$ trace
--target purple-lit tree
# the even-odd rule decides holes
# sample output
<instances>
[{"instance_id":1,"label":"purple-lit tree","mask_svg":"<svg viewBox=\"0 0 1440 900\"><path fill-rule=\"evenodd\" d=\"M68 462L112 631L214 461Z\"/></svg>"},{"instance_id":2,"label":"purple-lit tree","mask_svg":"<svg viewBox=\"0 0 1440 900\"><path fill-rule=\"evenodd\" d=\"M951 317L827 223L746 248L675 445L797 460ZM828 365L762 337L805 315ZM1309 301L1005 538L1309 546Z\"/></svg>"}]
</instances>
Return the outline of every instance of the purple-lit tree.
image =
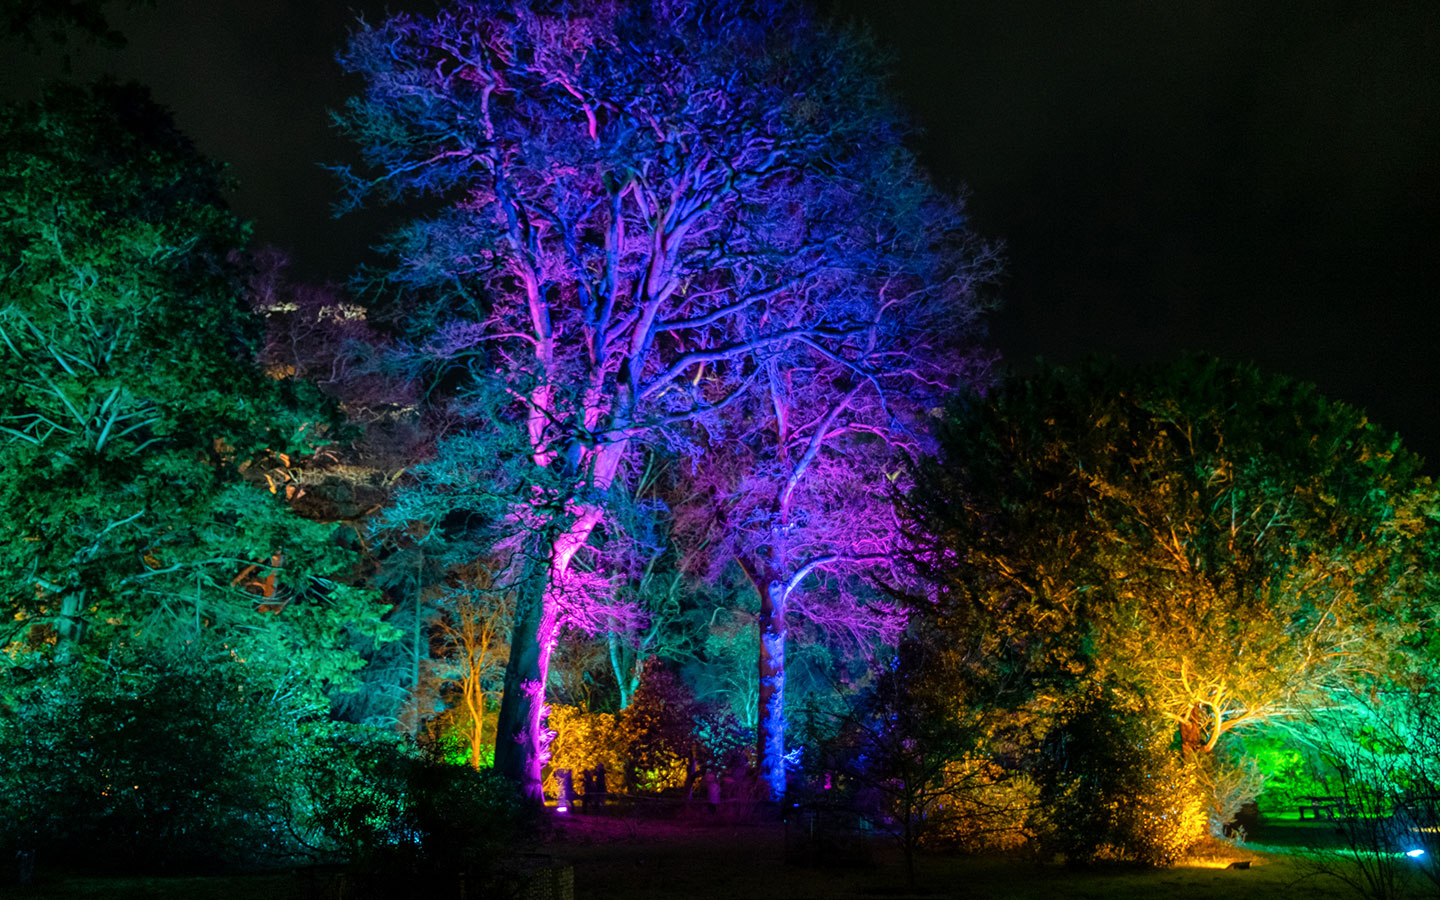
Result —
<instances>
[{"instance_id":1,"label":"purple-lit tree","mask_svg":"<svg viewBox=\"0 0 1440 900\"><path fill-rule=\"evenodd\" d=\"M723 410L771 381L776 361L800 347L825 359L852 360L892 298L877 291L896 230L871 228L911 170L877 183L901 136L864 40L820 23L789 2L460 0L429 17L401 14L355 32L340 61L367 84L338 119L360 146L368 171L350 175L351 201L428 197L440 210L400 231L386 247L396 264L381 279L431 331L425 345L468 379L456 396L490 395L472 429L523 428L534 479L508 513L526 549L498 734L496 767L538 796L544 749L544 684L561 611L577 578L572 563L606 516L606 495L641 444L694 452L721 434Z\"/></svg>"},{"instance_id":2,"label":"purple-lit tree","mask_svg":"<svg viewBox=\"0 0 1440 900\"><path fill-rule=\"evenodd\" d=\"M989 357L975 344L982 305L975 289L996 272L993 250L968 238L959 206L930 188L909 159L895 151L870 178L887 186L883 201L843 208L848 222L875 237L872 251L844 263L852 268L844 289L829 296L830 309L855 323L849 340L826 345L802 339L759 361L764 386L736 407L734 436L697 465L696 478L707 486L714 502L687 511L686 526L703 537L714 562L736 561L759 597L759 715L757 739L762 778L774 798L785 790L785 648L789 620L804 620L859 644L892 639L903 622L895 607L863 579L889 570L896 527L890 491L903 469L901 457L924 448L930 412L943 404L942 396L962 384L974 387L984 380Z\"/></svg>"}]
</instances>

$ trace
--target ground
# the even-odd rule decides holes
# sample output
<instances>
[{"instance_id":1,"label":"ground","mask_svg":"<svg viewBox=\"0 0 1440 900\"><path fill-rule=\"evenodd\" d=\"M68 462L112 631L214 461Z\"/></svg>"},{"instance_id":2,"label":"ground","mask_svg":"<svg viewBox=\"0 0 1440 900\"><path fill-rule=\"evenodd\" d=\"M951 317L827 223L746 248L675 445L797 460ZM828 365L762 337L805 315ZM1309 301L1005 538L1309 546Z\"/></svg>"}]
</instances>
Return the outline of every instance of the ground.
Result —
<instances>
[{"instance_id":1,"label":"ground","mask_svg":"<svg viewBox=\"0 0 1440 900\"><path fill-rule=\"evenodd\" d=\"M752 900L951 898L970 900L1133 900L1174 897L1189 900L1346 900L1357 895L1332 880L1315 876L1304 860L1284 854L1286 847L1271 843L1224 849L1222 857L1160 871L1108 870L1077 872L1018 858L926 856L919 861L917 890L906 891L900 857L890 846L875 847L869 864L812 867L784 863L785 833L781 824L668 823L635 819L559 816L551 838L534 849L535 854L574 866L574 900ZM238 877L189 879L47 879L29 887L0 890L0 896L21 900L334 900L333 884L288 873ZM1269 831L1282 845L1309 839L1292 825ZM1220 868L1234 859L1250 860L1249 870Z\"/></svg>"},{"instance_id":2,"label":"ground","mask_svg":"<svg viewBox=\"0 0 1440 900\"><path fill-rule=\"evenodd\" d=\"M1054 898L1185 898L1189 900L1276 900L1354 896L1340 885L1311 877L1305 867L1283 854L1234 847L1226 856L1160 871L1119 870L1078 872L1017 858L926 856L919 861L916 891L905 891L902 859L893 847L876 846L870 866L817 868L784 863L785 834L779 825L683 826L663 823L577 818L564 822L546 852L575 866L575 900L711 900L798 900L802 898L964 898L968 900L1050 900ZM1221 868L1237 858L1252 862L1248 871Z\"/></svg>"}]
</instances>

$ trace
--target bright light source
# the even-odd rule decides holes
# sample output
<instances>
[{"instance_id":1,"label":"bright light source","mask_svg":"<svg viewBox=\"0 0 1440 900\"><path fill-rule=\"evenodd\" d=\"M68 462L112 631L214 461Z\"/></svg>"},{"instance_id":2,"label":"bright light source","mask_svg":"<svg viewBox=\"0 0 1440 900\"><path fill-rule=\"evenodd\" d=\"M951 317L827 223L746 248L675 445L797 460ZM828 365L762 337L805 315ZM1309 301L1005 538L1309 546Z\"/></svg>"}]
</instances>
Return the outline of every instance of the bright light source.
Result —
<instances>
[{"instance_id":1,"label":"bright light source","mask_svg":"<svg viewBox=\"0 0 1440 900\"><path fill-rule=\"evenodd\" d=\"M568 813L569 807L563 803L556 806L557 813Z\"/></svg>"},{"instance_id":2,"label":"bright light source","mask_svg":"<svg viewBox=\"0 0 1440 900\"><path fill-rule=\"evenodd\" d=\"M1412 858L1417 858L1423 856L1427 852L1423 849L1417 848L1406 851L1405 855Z\"/></svg>"}]
</instances>

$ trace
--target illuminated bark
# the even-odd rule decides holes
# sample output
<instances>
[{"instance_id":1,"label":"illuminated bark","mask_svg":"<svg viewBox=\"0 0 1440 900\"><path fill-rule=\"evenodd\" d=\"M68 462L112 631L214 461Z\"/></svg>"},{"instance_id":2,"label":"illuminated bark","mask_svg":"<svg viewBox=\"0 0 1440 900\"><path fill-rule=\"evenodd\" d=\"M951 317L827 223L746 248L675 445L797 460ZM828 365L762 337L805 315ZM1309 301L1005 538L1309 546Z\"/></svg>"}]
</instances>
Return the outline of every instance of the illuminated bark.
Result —
<instances>
[{"instance_id":1,"label":"illuminated bark","mask_svg":"<svg viewBox=\"0 0 1440 900\"><path fill-rule=\"evenodd\" d=\"M894 276L891 258L918 242L932 248L936 230L965 234L956 206L937 202L936 227L915 236L895 213L935 200L906 192L923 180L899 144L903 130L888 104L868 41L843 29L824 27L797 4L741 1L542 4L533 0L456 0L429 18L403 14L357 29L341 61L367 85L342 119L371 170L364 176L347 173L351 198L455 197L434 216L401 229L386 248L397 263L383 278L386 293L403 295L419 362L466 378L456 407L469 429L523 431L531 467L519 476L506 520L529 548L503 702L496 766L535 794L544 750L544 686L556 630L582 615L571 566L605 516L605 497L634 447L655 445L700 456L707 436L725 432L724 414L761 388L775 358L796 347L830 361L830 371L873 382L873 371L899 361L871 351L875 321L920 331L921 322L901 323L910 294L936 270ZM963 264L936 280L938 294L965 292ZM963 303L951 311L954 322L972 322L976 308Z\"/></svg>"},{"instance_id":2,"label":"illuminated bark","mask_svg":"<svg viewBox=\"0 0 1440 900\"><path fill-rule=\"evenodd\" d=\"M786 790L785 743L785 644L788 630L786 626L786 592L783 582L769 581L763 593L759 621L760 645L760 685L758 735L758 747L762 778L773 801L782 799Z\"/></svg>"}]
</instances>

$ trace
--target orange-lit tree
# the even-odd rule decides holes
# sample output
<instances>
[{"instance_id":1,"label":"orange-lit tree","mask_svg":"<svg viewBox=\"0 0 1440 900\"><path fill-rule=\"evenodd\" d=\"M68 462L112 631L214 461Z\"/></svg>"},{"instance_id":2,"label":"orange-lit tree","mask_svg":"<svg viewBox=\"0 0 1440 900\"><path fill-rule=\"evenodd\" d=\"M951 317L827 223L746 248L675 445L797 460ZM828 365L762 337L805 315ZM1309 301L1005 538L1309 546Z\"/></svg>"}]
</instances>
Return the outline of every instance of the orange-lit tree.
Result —
<instances>
[{"instance_id":1,"label":"orange-lit tree","mask_svg":"<svg viewBox=\"0 0 1440 900\"><path fill-rule=\"evenodd\" d=\"M513 605L509 592L496 587L490 572L473 566L470 576L457 586L447 587L438 601L439 614L435 620L443 656L459 689L459 722L465 736L470 765L478 771L487 757L484 727L488 701L499 696L499 685L508 652L506 643Z\"/></svg>"},{"instance_id":2,"label":"orange-lit tree","mask_svg":"<svg viewBox=\"0 0 1440 900\"><path fill-rule=\"evenodd\" d=\"M1352 407L1322 398L1313 387L1239 366L1191 359L1130 373L1103 365L1046 370L1008 384L991 398L956 405L945 424L942 455L918 465L915 490L902 502L913 562L933 588L931 608L963 630L983 625L996 656L1040 676L1106 681L1171 728L1187 751L1211 753L1226 734L1263 722L1291 718L1330 690L1380 672L1415 633L1433 590L1422 563L1435 531L1435 492L1418 459Z\"/></svg>"}]
</instances>

